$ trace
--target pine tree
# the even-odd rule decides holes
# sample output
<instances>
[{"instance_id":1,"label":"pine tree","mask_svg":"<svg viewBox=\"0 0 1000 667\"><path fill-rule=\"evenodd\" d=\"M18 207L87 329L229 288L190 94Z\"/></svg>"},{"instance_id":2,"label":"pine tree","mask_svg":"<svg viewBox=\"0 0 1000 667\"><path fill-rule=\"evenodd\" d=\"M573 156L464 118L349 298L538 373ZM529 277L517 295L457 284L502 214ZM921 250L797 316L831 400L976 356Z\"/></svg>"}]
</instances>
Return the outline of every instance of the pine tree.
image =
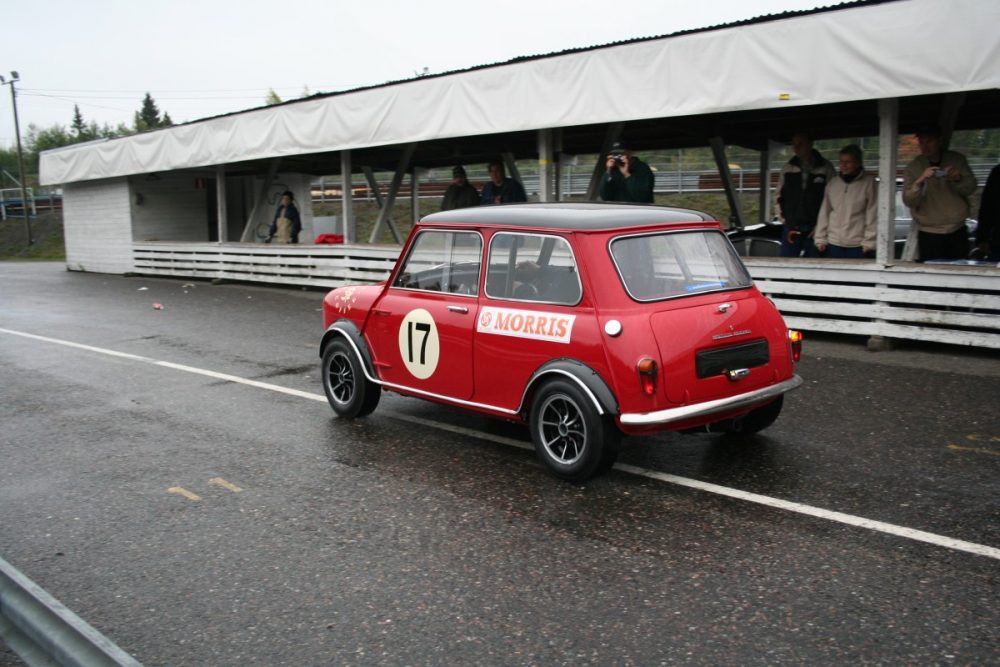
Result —
<instances>
[{"instance_id":1,"label":"pine tree","mask_svg":"<svg viewBox=\"0 0 1000 667\"><path fill-rule=\"evenodd\" d=\"M277 93L276 93L272 87L268 92L265 98L265 104L270 105L281 104L283 101Z\"/></svg>"},{"instance_id":2,"label":"pine tree","mask_svg":"<svg viewBox=\"0 0 1000 667\"><path fill-rule=\"evenodd\" d=\"M91 138L85 135L88 135L87 126L79 109L78 105L74 105L74 113L71 127L75 133L77 141L82 141Z\"/></svg>"},{"instance_id":3,"label":"pine tree","mask_svg":"<svg viewBox=\"0 0 1000 667\"><path fill-rule=\"evenodd\" d=\"M142 106L136 114L136 130L141 131L154 129L160 126L161 119L159 110L150 93L148 91L142 101Z\"/></svg>"}]
</instances>

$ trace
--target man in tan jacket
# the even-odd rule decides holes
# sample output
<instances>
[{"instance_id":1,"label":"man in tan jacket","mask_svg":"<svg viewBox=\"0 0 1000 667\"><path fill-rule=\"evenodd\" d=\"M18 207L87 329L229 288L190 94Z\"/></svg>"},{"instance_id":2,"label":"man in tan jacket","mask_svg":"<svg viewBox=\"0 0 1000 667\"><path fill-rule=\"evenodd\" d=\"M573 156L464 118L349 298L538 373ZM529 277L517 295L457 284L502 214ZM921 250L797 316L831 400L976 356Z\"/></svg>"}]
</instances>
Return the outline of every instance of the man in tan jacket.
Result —
<instances>
[{"instance_id":1,"label":"man in tan jacket","mask_svg":"<svg viewBox=\"0 0 1000 667\"><path fill-rule=\"evenodd\" d=\"M877 185L874 177L864 171L861 148L852 143L841 149L839 155L840 174L830 181L826 187L818 218L814 239L817 250L831 258L862 258L874 250L877 231Z\"/></svg>"},{"instance_id":2,"label":"man in tan jacket","mask_svg":"<svg viewBox=\"0 0 1000 667\"><path fill-rule=\"evenodd\" d=\"M965 157L960 153L943 149L940 129L934 125L921 127L916 134L919 143L921 154L908 165L904 172L903 201L910 209L918 230L919 259L923 261L939 259L966 259L969 251L968 233L964 223L970 212L969 198L976 190L977 182L969 167Z\"/></svg>"}]
</instances>

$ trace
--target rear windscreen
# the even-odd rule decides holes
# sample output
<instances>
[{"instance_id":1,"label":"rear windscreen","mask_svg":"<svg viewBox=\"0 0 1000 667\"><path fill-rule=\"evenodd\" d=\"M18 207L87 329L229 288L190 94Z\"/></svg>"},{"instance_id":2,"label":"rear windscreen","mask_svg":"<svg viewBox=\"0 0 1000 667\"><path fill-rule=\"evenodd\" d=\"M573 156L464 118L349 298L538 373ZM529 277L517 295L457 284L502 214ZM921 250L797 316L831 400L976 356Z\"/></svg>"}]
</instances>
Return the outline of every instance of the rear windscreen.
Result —
<instances>
[{"instance_id":1,"label":"rear windscreen","mask_svg":"<svg viewBox=\"0 0 1000 667\"><path fill-rule=\"evenodd\" d=\"M633 299L647 301L679 297L707 292L746 288L753 284L750 276L726 237L718 230L694 230L621 237L613 240L610 245L611 254L624 287Z\"/></svg>"}]
</instances>

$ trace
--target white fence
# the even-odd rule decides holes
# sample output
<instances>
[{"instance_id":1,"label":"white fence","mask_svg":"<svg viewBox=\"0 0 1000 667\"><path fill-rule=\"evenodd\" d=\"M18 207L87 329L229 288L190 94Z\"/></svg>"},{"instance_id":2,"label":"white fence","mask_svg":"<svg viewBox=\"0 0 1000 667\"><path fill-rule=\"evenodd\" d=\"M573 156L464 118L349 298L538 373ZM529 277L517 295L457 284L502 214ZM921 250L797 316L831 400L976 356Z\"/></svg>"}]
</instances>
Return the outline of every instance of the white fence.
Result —
<instances>
[{"instance_id":1,"label":"white fence","mask_svg":"<svg viewBox=\"0 0 1000 667\"><path fill-rule=\"evenodd\" d=\"M760 290L774 300L790 326L804 330L886 337L1000 349L1000 270L989 267L917 264L905 263L882 269L870 261L789 259L758 257L744 259ZM230 280L326 288L385 280L399 253L398 246L209 244L143 242L133 244L135 273L147 275Z\"/></svg>"},{"instance_id":2,"label":"white fence","mask_svg":"<svg viewBox=\"0 0 1000 667\"><path fill-rule=\"evenodd\" d=\"M759 289L774 301L790 326L804 330L865 335L993 348L1000 348L1000 271L992 267L940 265L905 263L882 269L870 262L843 260L783 260L779 258L746 258L746 263Z\"/></svg>"},{"instance_id":3,"label":"white fence","mask_svg":"<svg viewBox=\"0 0 1000 667\"><path fill-rule=\"evenodd\" d=\"M386 278L400 252L397 246L385 247L361 245L275 245L231 243L221 244L143 242L133 244L134 271L138 274L208 279L221 279L289 285L333 288L345 285L377 282Z\"/></svg>"}]
</instances>

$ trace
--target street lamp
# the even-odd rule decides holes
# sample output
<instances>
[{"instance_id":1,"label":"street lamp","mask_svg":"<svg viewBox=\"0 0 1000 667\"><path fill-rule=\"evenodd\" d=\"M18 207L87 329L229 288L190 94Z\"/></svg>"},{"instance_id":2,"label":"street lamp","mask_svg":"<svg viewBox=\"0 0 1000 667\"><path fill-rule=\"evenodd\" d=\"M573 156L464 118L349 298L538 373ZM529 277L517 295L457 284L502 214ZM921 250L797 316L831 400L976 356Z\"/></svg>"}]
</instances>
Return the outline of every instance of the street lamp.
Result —
<instances>
[{"instance_id":1,"label":"street lamp","mask_svg":"<svg viewBox=\"0 0 1000 667\"><path fill-rule=\"evenodd\" d=\"M17 143L18 162L22 201L23 214L28 246L33 243L29 218L27 193L25 175L23 161L23 154L20 134L16 99L15 82L19 80L19 75L17 71L10 71L11 80L8 81L0 74L0 85L9 85L11 93Z\"/></svg>"}]
</instances>

